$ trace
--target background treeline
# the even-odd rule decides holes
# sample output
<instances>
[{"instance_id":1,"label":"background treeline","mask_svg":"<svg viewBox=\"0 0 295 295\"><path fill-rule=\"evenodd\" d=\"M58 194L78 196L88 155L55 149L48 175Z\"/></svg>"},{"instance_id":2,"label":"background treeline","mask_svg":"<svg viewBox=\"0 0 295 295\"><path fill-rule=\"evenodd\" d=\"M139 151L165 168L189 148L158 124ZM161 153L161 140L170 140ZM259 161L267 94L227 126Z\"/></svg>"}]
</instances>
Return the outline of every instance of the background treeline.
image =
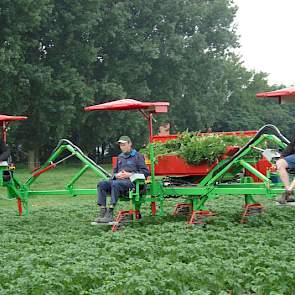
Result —
<instances>
[{"instance_id":1,"label":"background treeline","mask_svg":"<svg viewBox=\"0 0 295 295\"><path fill-rule=\"evenodd\" d=\"M247 70L235 52L239 37L235 30L234 20L237 9L230 0L74 0L2 0L0 8L0 113L30 116L28 121L12 125L9 142L27 156L31 162L47 157L60 138L68 138L93 155L97 145L102 157L106 148L122 134L129 134L140 147L147 139L146 122L136 112L108 112L84 113L82 107L120 98L138 98L148 101L169 101L171 105L169 115L158 116L159 122L169 120L172 124L174 131L191 130L246 130L257 129L267 122L278 126L289 137L294 127L294 107L280 106L273 102L255 99L255 93L272 89L268 84L266 74Z\"/></svg>"}]
</instances>

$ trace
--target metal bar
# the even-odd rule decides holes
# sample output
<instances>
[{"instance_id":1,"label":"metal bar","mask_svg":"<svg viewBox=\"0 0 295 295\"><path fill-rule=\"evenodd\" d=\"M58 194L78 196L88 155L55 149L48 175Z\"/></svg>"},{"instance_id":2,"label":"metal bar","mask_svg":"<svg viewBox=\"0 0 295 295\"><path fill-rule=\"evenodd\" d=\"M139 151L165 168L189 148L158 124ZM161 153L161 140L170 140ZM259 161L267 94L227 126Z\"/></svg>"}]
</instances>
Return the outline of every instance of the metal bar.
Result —
<instances>
[{"instance_id":1,"label":"metal bar","mask_svg":"<svg viewBox=\"0 0 295 295\"><path fill-rule=\"evenodd\" d=\"M149 116L141 109L139 109L139 111L144 117L144 118L148 120L149 118Z\"/></svg>"},{"instance_id":2,"label":"metal bar","mask_svg":"<svg viewBox=\"0 0 295 295\"><path fill-rule=\"evenodd\" d=\"M40 195L67 195L72 196L72 193L76 195L97 195L97 190L95 189L73 189L71 192L68 190L63 189L65 190L54 190L34 191L32 190L28 191L28 194L32 196Z\"/></svg>"},{"instance_id":3,"label":"metal bar","mask_svg":"<svg viewBox=\"0 0 295 295\"><path fill-rule=\"evenodd\" d=\"M156 181L155 183L155 162L154 147L152 141L150 144L150 156L151 178L151 194L154 195Z\"/></svg>"},{"instance_id":4,"label":"metal bar","mask_svg":"<svg viewBox=\"0 0 295 295\"><path fill-rule=\"evenodd\" d=\"M260 152L264 152L266 150L253 146L251 146L251 148Z\"/></svg>"},{"instance_id":5,"label":"metal bar","mask_svg":"<svg viewBox=\"0 0 295 295\"><path fill-rule=\"evenodd\" d=\"M260 179L265 182L268 182L269 184L270 180L269 179L257 170L252 166L245 161L244 160L240 160L240 164L246 169L256 176Z\"/></svg>"},{"instance_id":6,"label":"metal bar","mask_svg":"<svg viewBox=\"0 0 295 295\"><path fill-rule=\"evenodd\" d=\"M43 166L47 164L51 164L49 163L54 162L55 159L65 150L66 150L67 146L65 145L61 145L55 150L54 151L43 165Z\"/></svg>"},{"instance_id":7,"label":"metal bar","mask_svg":"<svg viewBox=\"0 0 295 295\"><path fill-rule=\"evenodd\" d=\"M288 145L287 144L283 142L275 135L271 135L267 134L268 135L264 135L266 136L268 140L275 142L276 144L282 148L284 148Z\"/></svg>"},{"instance_id":8,"label":"metal bar","mask_svg":"<svg viewBox=\"0 0 295 295\"><path fill-rule=\"evenodd\" d=\"M50 170L56 167L56 165L57 164L53 163L43 169L39 170L33 174L33 177L37 177L42 174L48 171L49 170Z\"/></svg>"},{"instance_id":9,"label":"metal bar","mask_svg":"<svg viewBox=\"0 0 295 295\"><path fill-rule=\"evenodd\" d=\"M267 136L264 134L258 138L254 143L249 146L237 157L231 161L230 159L228 164L210 180L206 183L209 185L213 184L219 179L235 164L239 163L239 160L242 158L251 151L252 147L258 145L263 141L265 140ZM204 182L202 180L200 184L204 184Z\"/></svg>"},{"instance_id":10,"label":"metal bar","mask_svg":"<svg viewBox=\"0 0 295 295\"><path fill-rule=\"evenodd\" d=\"M108 178L105 173L104 170L100 170L98 167L100 166L96 166L91 163L88 159L84 158L84 156L73 148L72 146L68 145L67 144L67 149L71 152L86 165L90 168L101 178L107 180L105 179L109 179Z\"/></svg>"},{"instance_id":11,"label":"metal bar","mask_svg":"<svg viewBox=\"0 0 295 295\"><path fill-rule=\"evenodd\" d=\"M75 145L70 141L66 139L63 139L59 142L65 142L70 146L78 153L88 162L90 163L99 170L104 173L106 178L112 177L111 176L111 174L103 168L100 166L90 158L86 155L83 152L80 148Z\"/></svg>"},{"instance_id":12,"label":"metal bar","mask_svg":"<svg viewBox=\"0 0 295 295\"><path fill-rule=\"evenodd\" d=\"M202 179L202 180L199 184L200 186L201 184L201 186L206 184L206 182L207 184L209 180L212 179L212 176L215 171L219 169L219 167L223 165L224 163L228 161L229 160L223 160L221 161L208 173L206 177Z\"/></svg>"},{"instance_id":13,"label":"metal bar","mask_svg":"<svg viewBox=\"0 0 295 295\"><path fill-rule=\"evenodd\" d=\"M19 216L22 216L22 213L23 211L21 199L18 197L17 199L17 203Z\"/></svg>"},{"instance_id":14,"label":"metal bar","mask_svg":"<svg viewBox=\"0 0 295 295\"><path fill-rule=\"evenodd\" d=\"M40 174L37 173L41 170L47 169L45 168L48 167L66 148L66 146L65 145L61 145L58 149L54 151L44 164L37 170L34 173L25 183L25 185L29 186L32 185Z\"/></svg>"},{"instance_id":15,"label":"metal bar","mask_svg":"<svg viewBox=\"0 0 295 295\"><path fill-rule=\"evenodd\" d=\"M71 180L66 186L66 188L72 187L77 180L89 169L89 166L87 165L85 165L82 169L78 171L78 172Z\"/></svg>"},{"instance_id":16,"label":"metal bar","mask_svg":"<svg viewBox=\"0 0 295 295\"><path fill-rule=\"evenodd\" d=\"M241 184L244 186L242 187L250 188L254 188L252 187L258 188L265 187L265 184L261 182L257 183L258 182L252 182L252 183L239 183L223 184L218 184L217 187L220 188L226 188L230 185L233 188L237 188L241 187ZM278 185L275 186L278 187Z\"/></svg>"},{"instance_id":17,"label":"metal bar","mask_svg":"<svg viewBox=\"0 0 295 295\"><path fill-rule=\"evenodd\" d=\"M276 195L284 192L285 191L283 187L269 188L265 187L255 187L243 186L242 183L240 187L231 187L230 185L227 187L223 187L213 186L200 188L198 187L178 187L170 188L172 187L163 188L163 195L170 196L191 196L189 195L198 196L203 196L209 193L213 195L243 195L247 194L260 195Z\"/></svg>"},{"instance_id":18,"label":"metal bar","mask_svg":"<svg viewBox=\"0 0 295 295\"><path fill-rule=\"evenodd\" d=\"M53 163L53 162L48 166L40 170L39 168L38 171L34 172L33 176L36 177L51 169L56 167L59 164L72 157L73 157L73 154L70 155L62 159L57 162Z\"/></svg>"},{"instance_id":19,"label":"metal bar","mask_svg":"<svg viewBox=\"0 0 295 295\"><path fill-rule=\"evenodd\" d=\"M245 195L245 203L246 205L253 204L257 203L254 199L252 195Z\"/></svg>"},{"instance_id":20,"label":"metal bar","mask_svg":"<svg viewBox=\"0 0 295 295\"><path fill-rule=\"evenodd\" d=\"M153 124L152 126L153 116L151 112L150 111L148 120L149 132L149 139L150 143L152 143L153 137Z\"/></svg>"},{"instance_id":21,"label":"metal bar","mask_svg":"<svg viewBox=\"0 0 295 295\"><path fill-rule=\"evenodd\" d=\"M55 165L57 165L72 157L75 155L72 154L68 156L56 162L55 161Z\"/></svg>"}]
</instances>

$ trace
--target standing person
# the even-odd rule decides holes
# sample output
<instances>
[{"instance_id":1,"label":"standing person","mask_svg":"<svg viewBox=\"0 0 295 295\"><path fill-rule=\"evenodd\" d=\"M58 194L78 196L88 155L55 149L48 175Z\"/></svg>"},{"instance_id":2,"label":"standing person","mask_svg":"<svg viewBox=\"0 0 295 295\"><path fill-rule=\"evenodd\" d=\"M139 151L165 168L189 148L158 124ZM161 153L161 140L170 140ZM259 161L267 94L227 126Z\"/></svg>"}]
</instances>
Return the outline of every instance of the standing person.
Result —
<instances>
[{"instance_id":1,"label":"standing person","mask_svg":"<svg viewBox=\"0 0 295 295\"><path fill-rule=\"evenodd\" d=\"M283 183L285 187L285 191L282 195L277 201L281 204L284 204L289 201L294 201L294 200L293 196L292 198L293 190L295 187L295 179L293 180L291 184L290 185L289 179L289 175L287 169L287 168L291 169L295 169L295 133L293 137L293 138L289 145L286 148L281 155L283 157L276 162L277 167L281 180Z\"/></svg>"},{"instance_id":2,"label":"standing person","mask_svg":"<svg viewBox=\"0 0 295 295\"><path fill-rule=\"evenodd\" d=\"M166 122L160 125L158 134L159 136L163 136L170 135L170 129L171 125L170 122Z\"/></svg>"},{"instance_id":3,"label":"standing person","mask_svg":"<svg viewBox=\"0 0 295 295\"><path fill-rule=\"evenodd\" d=\"M91 224L108 223L113 221L113 214L114 208L118 200L119 196L124 195L131 189L133 188L133 184L130 180L130 176L134 173L141 173L145 175L145 177L149 176L149 171L145 163L144 156L132 148L132 143L131 139L127 136L121 136L119 140L117 141L119 145L122 152L118 155L116 166L113 171L113 175L111 179L99 182L98 187L98 204L100 208L100 212L99 217ZM109 208L106 207L106 199L108 192L111 196Z\"/></svg>"}]
</instances>

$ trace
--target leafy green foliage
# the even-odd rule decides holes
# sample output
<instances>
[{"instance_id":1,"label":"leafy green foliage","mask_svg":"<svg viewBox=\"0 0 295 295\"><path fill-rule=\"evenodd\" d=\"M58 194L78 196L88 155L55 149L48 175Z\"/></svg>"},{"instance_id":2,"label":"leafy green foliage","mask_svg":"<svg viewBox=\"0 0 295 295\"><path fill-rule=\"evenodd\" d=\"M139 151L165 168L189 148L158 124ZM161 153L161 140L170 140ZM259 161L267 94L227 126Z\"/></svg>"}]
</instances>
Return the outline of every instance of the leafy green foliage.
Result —
<instances>
[{"instance_id":1,"label":"leafy green foliage","mask_svg":"<svg viewBox=\"0 0 295 295\"><path fill-rule=\"evenodd\" d=\"M293 207L278 207L271 201L261 197L256 200L266 205L267 212L259 217L251 218L247 224L239 224L244 197L232 197L226 196L208 202L208 209L215 211L218 215L209 219L206 228L186 225L186 219L168 217L155 219L147 216L148 210L143 210L144 221L126 226L123 231L112 233L109 228L91 226L90 222L98 213L95 196L72 198L50 196L31 198L30 216L26 218L16 216L16 202L0 200L0 241L1 245L0 250L0 293L4 295L71 294L118 294L137 295L147 294L226 295L258 294L263 295L293 294L295 287L294 278L295 274L293 249L295 241L294 232L295 223ZM42 187L54 187L54 183L74 171L66 167L60 170L52 170L42 183ZM165 214L171 215L175 203L182 200L165 201ZM97 183L96 176L87 175L87 181ZM128 209L128 204L121 202L117 209Z\"/></svg>"},{"instance_id":2,"label":"leafy green foliage","mask_svg":"<svg viewBox=\"0 0 295 295\"><path fill-rule=\"evenodd\" d=\"M129 97L150 101L166 100L172 104L165 119L171 121L174 131L191 130L242 130L257 129L266 123L274 123L289 136L293 128L294 107L275 105L271 102L257 101L255 93L269 88L266 74L248 71L243 65L241 59L233 53L238 44L238 38L233 23L237 8L230 0L192 1L176 0L117 0L41 0L37 2L30 0L2 0L0 14L0 104L1 112L9 114L29 115L29 121L11 125L10 141L28 151L33 151L38 162L38 154L42 159L47 158L49 152L61 137L68 138L91 153L97 145L103 150L113 151L113 144L121 134L129 134L137 145L142 145L147 137L146 123L137 113L123 112L95 112L89 115L82 111L84 106Z\"/></svg>"},{"instance_id":3,"label":"leafy green foliage","mask_svg":"<svg viewBox=\"0 0 295 295\"><path fill-rule=\"evenodd\" d=\"M198 136L193 132L184 132L180 133L177 139L169 140L167 142L163 143L158 142L154 143L155 156L159 157L163 155L172 154L178 155L185 159L187 163L192 164L199 164L202 162L206 162L212 164L217 160L225 153L228 146L236 146L240 147L246 144L250 139L249 137L239 137L235 136L210 134L205 136ZM149 153L149 146L142 150L142 151L147 157Z\"/></svg>"}]
</instances>

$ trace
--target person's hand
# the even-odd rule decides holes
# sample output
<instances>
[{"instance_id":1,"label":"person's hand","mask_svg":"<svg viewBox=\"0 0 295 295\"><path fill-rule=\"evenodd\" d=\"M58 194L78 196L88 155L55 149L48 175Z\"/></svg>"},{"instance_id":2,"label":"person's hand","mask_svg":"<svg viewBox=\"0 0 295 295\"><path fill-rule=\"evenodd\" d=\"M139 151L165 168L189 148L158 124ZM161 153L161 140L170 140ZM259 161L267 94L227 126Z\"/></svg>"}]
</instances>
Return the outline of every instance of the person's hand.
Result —
<instances>
[{"instance_id":1,"label":"person's hand","mask_svg":"<svg viewBox=\"0 0 295 295\"><path fill-rule=\"evenodd\" d=\"M124 179L129 178L132 174L133 173L129 172L123 171L122 175Z\"/></svg>"},{"instance_id":2,"label":"person's hand","mask_svg":"<svg viewBox=\"0 0 295 295\"><path fill-rule=\"evenodd\" d=\"M127 172L124 170L120 171L120 172L116 174L116 179L124 179L129 178L132 174L131 172Z\"/></svg>"},{"instance_id":3,"label":"person's hand","mask_svg":"<svg viewBox=\"0 0 295 295\"><path fill-rule=\"evenodd\" d=\"M121 171L117 173L116 172L115 178L118 179L123 179L122 171Z\"/></svg>"}]
</instances>

